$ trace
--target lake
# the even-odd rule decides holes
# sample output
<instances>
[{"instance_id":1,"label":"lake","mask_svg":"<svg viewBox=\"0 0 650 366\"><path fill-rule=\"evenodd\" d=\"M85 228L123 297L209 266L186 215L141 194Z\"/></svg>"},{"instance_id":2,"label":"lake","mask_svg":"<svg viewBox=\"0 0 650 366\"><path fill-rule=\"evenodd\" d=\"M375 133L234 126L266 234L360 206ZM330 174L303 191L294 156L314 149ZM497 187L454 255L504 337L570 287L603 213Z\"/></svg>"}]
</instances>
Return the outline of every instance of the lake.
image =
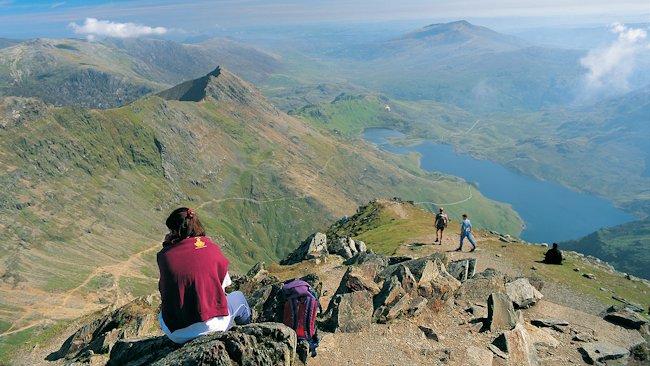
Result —
<instances>
[{"instance_id":1,"label":"lake","mask_svg":"<svg viewBox=\"0 0 650 366\"><path fill-rule=\"evenodd\" d=\"M401 147L390 144L386 139L390 137L402 137L402 133L393 130L372 128L365 131L363 137L367 141L377 144L380 148L395 153L402 154L415 151L421 155L421 168L431 172L435 171L459 177L477 185L481 193L491 199L511 204L525 222L526 227L520 236L524 240L531 242L557 242L579 238L599 229L636 220L635 216L617 208L609 201L584 193L576 192L557 184L540 180L519 174L493 162L485 160L477 160L466 154L455 153L453 146L433 143L426 141L415 146ZM481 223L472 222L476 225Z\"/></svg>"}]
</instances>

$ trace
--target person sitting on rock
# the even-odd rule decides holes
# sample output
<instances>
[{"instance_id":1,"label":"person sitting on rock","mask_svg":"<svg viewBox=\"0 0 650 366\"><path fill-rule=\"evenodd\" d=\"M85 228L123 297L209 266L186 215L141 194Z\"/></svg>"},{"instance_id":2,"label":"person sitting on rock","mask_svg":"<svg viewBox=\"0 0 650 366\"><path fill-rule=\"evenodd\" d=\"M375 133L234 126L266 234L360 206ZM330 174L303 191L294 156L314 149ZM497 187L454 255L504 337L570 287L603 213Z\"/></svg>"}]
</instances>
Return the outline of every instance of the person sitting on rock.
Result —
<instances>
[{"instance_id":1,"label":"person sitting on rock","mask_svg":"<svg viewBox=\"0 0 650 366\"><path fill-rule=\"evenodd\" d=\"M162 330L174 343L184 343L201 335L219 331L227 331L235 324L248 324L251 318L251 310L242 292L236 291L226 295L225 288L232 282L228 272L229 263L218 246L205 236L205 230L194 211L184 207L173 210L165 223L170 231L164 239L163 248L157 255L157 261L160 273L159 288L161 296L161 311L158 318Z\"/></svg>"},{"instance_id":2,"label":"person sitting on rock","mask_svg":"<svg viewBox=\"0 0 650 366\"><path fill-rule=\"evenodd\" d=\"M561 265L563 260L561 251L558 248L558 244L553 242L552 247L552 248L548 250L545 254L545 256L544 263L551 264L557 264Z\"/></svg>"}]
</instances>

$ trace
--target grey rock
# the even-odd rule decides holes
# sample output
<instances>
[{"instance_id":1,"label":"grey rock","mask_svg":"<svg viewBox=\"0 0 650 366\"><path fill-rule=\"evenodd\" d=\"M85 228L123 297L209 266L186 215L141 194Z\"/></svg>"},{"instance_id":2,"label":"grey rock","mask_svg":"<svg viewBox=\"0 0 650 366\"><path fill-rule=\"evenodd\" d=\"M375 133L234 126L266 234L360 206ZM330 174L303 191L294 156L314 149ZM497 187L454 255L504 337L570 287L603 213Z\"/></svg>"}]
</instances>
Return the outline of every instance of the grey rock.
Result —
<instances>
[{"instance_id":1,"label":"grey rock","mask_svg":"<svg viewBox=\"0 0 650 366\"><path fill-rule=\"evenodd\" d=\"M181 346L174 346L160 337L147 340L131 340L119 342L114 348L107 365L148 365L161 366L184 365L213 365L217 366L244 365L291 365L297 362L296 348L297 338L295 332L290 328L282 324L274 323L262 323L238 326L227 332L219 332L199 337Z\"/></svg>"},{"instance_id":2,"label":"grey rock","mask_svg":"<svg viewBox=\"0 0 650 366\"><path fill-rule=\"evenodd\" d=\"M511 299L505 293L492 293L488 298L488 307L487 326L491 331L510 330L514 328L518 322L518 317L514 310L514 309Z\"/></svg>"},{"instance_id":3,"label":"grey rock","mask_svg":"<svg viewBox=\"0 0 650 366\"><path fill-rule=\"evenodd\" d=\"M588 362L592 364L615 360L622 362L623 365L626 364L629 353L630 352L626 349L604 341L586 344L579 348L580 353L581 352Z\"/></svg>"},{"instance_id":4,"label":"grey rock","mask_svg":"<svg viewBox=\"0 0 650 366\"><path fill-rule=\"evenodd\" d=\"M401 286L397 276L392 276L389 280L385 281L379 294L374 297L373 301L375 310L376 309L383 305L391 305L394 303L402 296L406 293Z\"/></svg>"},{"instance_id":5,"label":"grey rock","mask_svg":"<svg viewBox=\"0 0 650 366\"><path fill-rule=\"evenodd\" d=\"M459 260L448 263L446 266L447 271L454 277L460 281L463 282L469 278L473 277L475 273L476 263L476 258L467 258L465 259Z\"/></svg>"},{"instance_id":6,"label":"grey rock","mask_svg":"<svg viewBox=\"0 0 650 366\"><path fill-rule=\"evenodd\" d=\"M584 277L590 279L596 279L595 275L587 273L586 273L582 275Z\"/></svg>"},{"instance_id":7,"label":"grey rock","mask_svg":"<svg viewBox=\"0 0 650 366\"><path fill-rule=\"evenodd\" d=\"M539 319L535 319L531 320L531 324L532 324L539 327L549 327L562 326L566 326L570 323L564 320L549 318L537 318Z\"/></svg>"},{"instance_id":8,"label":"grey rock","mask_svg":"<svg viewBox=\"0 0 650 366\"><path fill-rule=\"evenodd\" d=\"M523 325L519 324L512 330L506 331L496 338L493 344L503 351L508 353L509 359L509 363L515 365L535 366L539 365L539 361L536 350L530 336Z\"/></svg>"},{"instance_id":9,"label":"grey rock","mask_svg":"<svg viewBox=\"0 0 650 366\"><path fill-rule=\"evenodd\" d=\"M330 302L327 312L326 328L334 332L343 332L345 333L358 332L370 326L373 313L373 306L371 293L367 291L354 291L356 292L335 295Z\"/></svg>"},{"instance_id":10,"label":"grey rock","mask_svg":"<svg viewBox=\"0 0 650 366\"><path fill-rule=\"evenodd\" d=\"M344 275L338 288L335 294L340 294L358 291L367 291L371 292L373 296L378 294L381 289L378 284L373 281L377 271L375 267L371 265L361 265L359 266L350 266Z\"/></svg>"},{"instance_id":11,"label":"grey rock","mask_svg":"<svg viewBox=\"0 0 650 366\"><path fill-rule=\"evenodd\" d=\"M485 302L488 297L491 293L505 292L505 276L501 273L492 269L487 269L485 271L475 274L473 278L469 279L462 283L462 284L455 294L456 298L459 299L471 302Z\"/></svg>"},{"instance_id":12,"label":"grey rock","mask_svg":"<svg viewBox=\"0 0 650 366\"><path fill-rule=\"evenodd\" d=\"M526 278L521 278L512 282L506 283L505 288L508 295L512 300L516 308L527 308L533 305L544 296L533 286L532 286Z\"/></svg>"},{"instance_id":13,"label":"grey rock","mask_svg":"<svg viewBox=\"0 0 650 366\"><path fill-rule=\"evenodd\" d=\"M648 320L643 317L635 312L628 309L624 309L620 311L611 312L605 315L604 319L612 323L626 328L633 329L640 329L644 324L648 324Z\"/></svg>"}]
</instances>

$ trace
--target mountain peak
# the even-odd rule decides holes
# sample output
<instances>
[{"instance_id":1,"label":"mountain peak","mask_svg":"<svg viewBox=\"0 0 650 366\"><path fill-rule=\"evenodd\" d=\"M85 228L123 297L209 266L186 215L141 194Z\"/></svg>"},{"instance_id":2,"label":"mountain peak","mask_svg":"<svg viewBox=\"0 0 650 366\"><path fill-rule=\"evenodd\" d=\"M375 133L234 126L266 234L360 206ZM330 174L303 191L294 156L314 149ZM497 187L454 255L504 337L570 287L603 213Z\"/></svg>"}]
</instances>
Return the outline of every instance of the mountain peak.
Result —
<instances>
[{"instance_id":1,"label":"mountain peak","mask_svg":"<svg viewBox=\"0 0 650 366\"><path fill-rule=\"evenodd\" d=\"M518 38L502 34L485 27L475 25L463 20L446 23L441 23L431 24L417 30L408 33L397 40L400 41L418 41L437 46L446 45L460 45L491 49L501 51L524 47L526 43Z\"/></svg>"},{"instance_id":2,"label":"mountain peak","mask_svg":"<svg viewBox=\"0 0 650 366\"><path fill-rule=\"evenodd\" d=\"M156 95L167 100L187 101L198 102L208 99L220 101L225 101L233 105L254 107L255 109L275 112L275 109L255 87L227 70L221 66L217 66L214 70L202 77L181 83Z\"/></svg>"},{"instance_id":3,"label":"mountain peak","mask_svg":"<svg viewBox=\"0 0 650 366\"><path fill-rule=\"evenodd\" d=\"M159 93L157 95L164 99L170 100L187 101L191 101L198 102L202 100L206 97L206 89L212 78L218 78L222 72L221 66L217 66L214 70L204 76L193 80L187 81Z\"/></svg>"}]
</instances>

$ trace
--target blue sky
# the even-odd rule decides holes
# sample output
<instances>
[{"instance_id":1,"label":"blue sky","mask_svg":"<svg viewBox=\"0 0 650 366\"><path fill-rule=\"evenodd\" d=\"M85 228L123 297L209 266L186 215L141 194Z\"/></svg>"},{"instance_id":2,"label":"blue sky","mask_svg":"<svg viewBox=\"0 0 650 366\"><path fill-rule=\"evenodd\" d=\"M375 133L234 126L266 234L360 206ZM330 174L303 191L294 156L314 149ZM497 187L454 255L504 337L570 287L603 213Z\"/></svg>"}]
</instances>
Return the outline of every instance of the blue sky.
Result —
<instances>
[{"instance_id":1,"label":"blue sky","mask_svg":"<svg viewBox=\"0 0 650 366\"><path fill-rule=\"evenodd\" d=\"M503 28L515 21L520 25L529 24L538 26L577 23L596 25L603 25L615 22L650 22L650 0L544 0L406 0L398 1L354 0L198 0L180 1L176 0L104 1L97 0L79 1L42 1L0 0L0 37L13 38L52 37L83 37L99 27L108 33L123 24L132 23L130 28L120 28L135 30L135 34L150 34L147 29L164 29L167 36L206 34L242 27L264 25L284 25L339 21L354 22L366 22L414 19L423 25L441 20L452 20L465 19L497 28ZM86 18L96 19L96 23L86 24ZM143 33L137 33L137 26L142 26Z\"/></svg>"}]
</instances>

